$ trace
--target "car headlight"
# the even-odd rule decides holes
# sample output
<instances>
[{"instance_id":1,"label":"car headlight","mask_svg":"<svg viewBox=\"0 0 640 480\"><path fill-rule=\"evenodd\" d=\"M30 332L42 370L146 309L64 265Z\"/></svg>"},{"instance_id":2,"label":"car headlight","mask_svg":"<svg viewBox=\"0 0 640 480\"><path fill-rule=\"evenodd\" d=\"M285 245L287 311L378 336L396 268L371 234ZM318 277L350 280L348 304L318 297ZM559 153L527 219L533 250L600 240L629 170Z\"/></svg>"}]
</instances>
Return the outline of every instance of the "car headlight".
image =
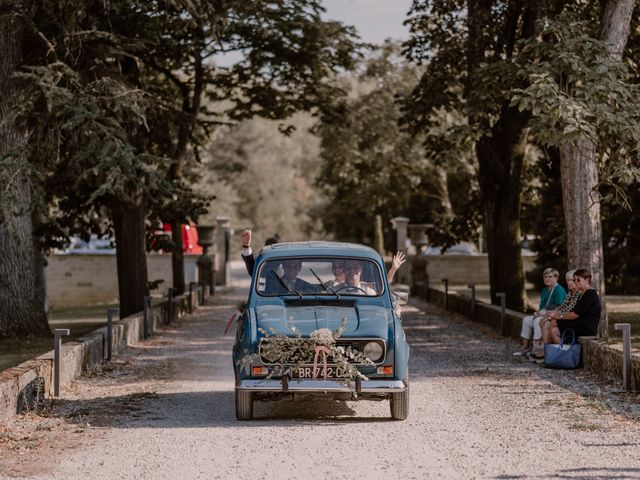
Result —
<instances>
[{"instance_id":1,"label":"car headlight","mask_svg":"<svg viewBox=\"0 0 640 480\"><path fill-rule=\"evenodd\" d=\"M367 358L373 362L377 362L381 360L383 353L383 349L379 342L368 342L364 348L364 353Z\"/></svg>"}]
</instances>

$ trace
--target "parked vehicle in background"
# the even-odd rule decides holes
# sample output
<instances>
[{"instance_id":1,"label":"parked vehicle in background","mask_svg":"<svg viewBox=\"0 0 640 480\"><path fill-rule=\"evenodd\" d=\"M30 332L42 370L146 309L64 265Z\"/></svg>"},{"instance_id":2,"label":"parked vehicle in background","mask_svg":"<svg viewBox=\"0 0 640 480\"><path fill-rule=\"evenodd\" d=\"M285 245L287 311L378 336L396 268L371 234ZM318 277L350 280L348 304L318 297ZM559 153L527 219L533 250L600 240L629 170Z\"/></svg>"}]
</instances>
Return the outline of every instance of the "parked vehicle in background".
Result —
<instances>
[{"instance_id":1,"label":"parked vehicle in background","mask_svg":"<svg viewBox=\"0 0 640 480\"><path fill-rule=\"evenodd\" d=\"M198 244L198 238L197 229L195 224L182 224L182 235L183 249L184 253L191 254L202 254L202 248ZM171 239L171 224L164 223L163 226L163 232L169 236L169 239Z\"/></svg>"},{"instance_id":2,"label":"parked vehicle in background","mask_svg":"<svg viewBox=\"0 0 640 480\"><path fill-rule=\"evenodd\" d=\"M153 235L153 239L150 245L151 250L160 254L171 254L173 243L171 231L171 224L163 223L161 229L155 230ZM202 247L198 245L198 238L197 229L195 224L182 224L182 233L183 253L198 255L202 254Z\"/></svg>"},{"instance_id":3,"label":"parked vehicle in background","mask_svg":"<svg viewBox=\"0 0 640 480\"><path fill-rule=\"evenodd\" d=\"M476 245L470 242L462 242L450 246L443 254L442 247L431 246L427 248L424 252L425 255L478 255L480 254Z\"/></svg>"},{"instance_id":4,"label":"parked vehicle in background","mask_svg":"<svg viewBox=\"0 0 640 480\"><path fill-rule=\"evenodd\" d=\"M69 244L65 249L63 253L70 254L115 254L116 252L115 247L111 239L107 236L98 237L96 234L92 234L87 242L86 241L77 236L71 237Z\"/></svg>"},{"instance_id":5,"label":"parked vehicle in background","mask_svg":"<svg viewBox=\"0 0 640 480\"><path fill-rule=\"evenodd\" d=\"M257 257L246 308L238 319L233 355L235 374L236 417L241 421L253 418L253 402L262 400L287 399L294 401L312 401L316 399L362 400L389 400L392 419L403 420L408 416L409 396L408 361L409 349L400 317L394 310L394 298L389 290L382 258L371 248L354 244L327 242L277 243L264 248Z\"/></svg>"}]
</instances>

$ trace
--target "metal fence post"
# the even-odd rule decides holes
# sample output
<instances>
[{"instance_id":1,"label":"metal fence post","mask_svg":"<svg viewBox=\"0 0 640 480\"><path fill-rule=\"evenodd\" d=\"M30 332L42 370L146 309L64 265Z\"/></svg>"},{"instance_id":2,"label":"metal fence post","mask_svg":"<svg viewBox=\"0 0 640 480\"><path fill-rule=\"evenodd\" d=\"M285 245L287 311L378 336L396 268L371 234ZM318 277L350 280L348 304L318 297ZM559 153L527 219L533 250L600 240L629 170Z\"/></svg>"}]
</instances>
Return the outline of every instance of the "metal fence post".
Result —
<instances>
[{"instance_id":1,"label":"metal fence post","mask_svg":"<svg viewBox=\"0 0 640 480\"><path fill-rule=\"evenodd\" d=\"M171 324L173 320L173 300L174 290L173 288L169 288L168 293L168 324Z\"/></svg>"},{"instance_id":2,"label":"metal fence post","mask_svg":"<svg viewBox=\"0 0 640 480\"><path fill-rule=\"evenodd\" d=\"M427 273L426 278L426 295L425 293L426 299L425 297L426 302L429 302L430 296L429 287L430 289L429 282L429 276Z\"/></svg>"},{"instance_id":3,"label":"metal fence post","mask_svg":"<svg viewBox=\"0 0 640 480\"><path fill-rule=\"evenodd\" d=\"M59 396L60 384L60 366L61 344L61 337L70 335L70 329L55 329L54 332L54 394L57 398Z\"/></svg>"},{"instance_id":4,"label":"metal fence post","mask_svg":"<svg viewBox=\"0 0 640 480\"><path fill-rule=\"evenodd\" d=\"M476 299L476 288L475 284L469 284L467 287L471 289L471 320L475 320Z\"/></svg>"},{"instance_id":5,"label":"metal fence post","mask_svg":"<svg viewBox=\"0 0 640 480\"><path fill-rule=\"evenodd\" d=\"M189 313L192 314L193 312L193 290L194 282L190 282L189 285Z\"/></svg>"},{"instance_id":6,"label":"metal fence post","mask_svg":"<svg viewBox=\"0 0 640 480\"><path fill-rule=\"evenodd\" d=\"M448 282L449 282L447 278L441 279L445 286L445 309L448 309Z\"/></svg>"},{"instance_id":7,"label":"metal fence post","mask_svg":"<svg viewBox=\"0 0 640 480\"><path fill-rule=\"evenodd\" d=\"M501 334L503 336L507 336L506 313L506 293L502 292L496 294L497 297L501 298L501 322L500 320Z\"/></svg>"},{"instance_id":8,"label":"metal fence post","mask_svg":"<svg viewBox=\"0 0 640 480\"><path fill-rule=\"evenodd\" d=\"M149 335L149 329L148 324L149 320L150 298L149 296L144 296L144 301L143 299L144 304L143 319L143 339L147 339Z\"/></svg>"},{"instance_id":9,"label":"metal fence post","mask_svg":"<svg viewBox=\"0 0 640 480\"><path fill-rule=\"evenodd\" d=\"M630 327L630 323L616 323L614 326L615 330L621 330L623 337L623 386L626 391L631 390L631 369L632 365L631 352Z\"/></svg>"},{"instance_id":10,"label":"metal fence post","mask_svg":"<svg viewBox=\"0 0 640 480\"><path fill-rule=\"evenodd\" d=\"M107 312L107 361L112 361L112 354L113 332L113 314L119 312L119 309L108 309Z\"/></svg>"}]
</instances>

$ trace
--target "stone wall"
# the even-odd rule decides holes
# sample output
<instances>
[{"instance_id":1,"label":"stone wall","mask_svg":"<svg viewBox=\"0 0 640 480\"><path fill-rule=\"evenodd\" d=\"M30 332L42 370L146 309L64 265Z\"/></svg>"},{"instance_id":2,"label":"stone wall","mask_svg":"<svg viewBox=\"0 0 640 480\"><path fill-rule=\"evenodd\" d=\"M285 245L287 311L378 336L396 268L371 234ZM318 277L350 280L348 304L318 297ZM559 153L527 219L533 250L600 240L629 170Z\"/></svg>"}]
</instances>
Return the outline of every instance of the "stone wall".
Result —
<instances>
[{"instance_id":1,"label":"stone wall","mask_svg":"<svg viewBox=\"0 0 640 480\"><path fill-rule=\"evenodd\" d=\"M46 270L48 301L48 307L56 309L102 303L117 303L118 295L116 255L96 254L87 255L75 254L73 255L54 255L47 257L48 265ZM159 287L163 293L172 286L171 255L161 255L149 254L147 258L148 277L150 281L161 279L165 281ZM197 255L185 255L185 283L197 281L197 272L196 265Z\"/></svg>"},{"instance_id":2,"label":"stone wall","mask_svg":"<svg viewBox=\"0 0 640 480\"><path fill-rule=\"evenodd\" d=\"M428 255L423 257L427 259L427 272L431 286L439 285L442 279L447 278L450 285L483 284L489 284L489 271L488 256L485 254L473 256L463 255ZM534 261L535 257L527 256L522 258L524 272L533 271L535 267Z\"/></svg>"},{"instance_id":3,"label":"stone wall","mask_svg":"<svg viewBox=\"0 0 640 480\"><path fill-rule=\"evenodd\" d=\"M54 375L54 350L0 373L0 419L24 412L34 407L42 398L53 395ZM67 385L75 378L101 365L107 357L107 327L102 327L81 338L62 344L60 359L60 386ZM143 313L138 313L113 323L112 354L114 355L143 339ZM150 336L169 321L169 302L165 301L150 309L149 314L148 329ZM194 291L191 295L187 293L173 299L173 318L179 319L198 306L198 294Z\"/></svg>"}]
</instances>

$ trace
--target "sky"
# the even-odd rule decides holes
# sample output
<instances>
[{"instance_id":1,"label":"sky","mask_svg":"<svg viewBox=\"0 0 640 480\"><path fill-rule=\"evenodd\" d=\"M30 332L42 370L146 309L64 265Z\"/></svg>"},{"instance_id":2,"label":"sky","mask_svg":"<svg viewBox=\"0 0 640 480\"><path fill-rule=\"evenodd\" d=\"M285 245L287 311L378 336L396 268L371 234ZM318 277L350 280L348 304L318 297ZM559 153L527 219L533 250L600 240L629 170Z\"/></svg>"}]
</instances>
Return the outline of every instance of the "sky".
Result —
<instances>
[{"instance_id":1,"label":"sky","mask_svg":"<svg viewBox=\"0 0 640 480\"><path fill-rule=\"evenodd\" d=\"M326 10L325 18L341 21L346 24L355 26L363 41L371 43L382 43L387 37L404 40L408 39L408 28L402 24L411 5L411 0L323 0L322 3Z\"/></svg>"},{"instance_id":2,"label":"sky","mask_svg":"<svg viewBox=\"0 0 640 480\"><path fill-rule=\"evenodd\" d=\"M345 24L354 26L363 41L368 43L379 44L388 38L403 40L408 39L408 28L402 24L413 0L322 0L322 4L326 10L324 17L328 19L340 21ZM216 63L221 66L230 66L243 58L239 52L215 57Z\"/></svg>"}]
</instances>

